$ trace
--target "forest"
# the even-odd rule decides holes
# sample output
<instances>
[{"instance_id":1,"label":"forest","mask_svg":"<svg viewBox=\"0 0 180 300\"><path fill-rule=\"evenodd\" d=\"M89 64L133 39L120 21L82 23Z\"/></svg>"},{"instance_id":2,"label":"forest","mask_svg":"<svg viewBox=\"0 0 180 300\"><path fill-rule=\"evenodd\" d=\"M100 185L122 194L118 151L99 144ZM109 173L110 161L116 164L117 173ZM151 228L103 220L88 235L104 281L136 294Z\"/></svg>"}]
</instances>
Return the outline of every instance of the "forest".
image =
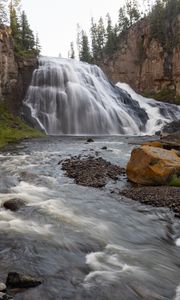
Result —
<instances>
[{"instance_id":1,"label":"forest","mask_svg":"<svg viewBox=\"0 0 180 300\"><path fill-rule=\"evenodd\" d=\"M25 56L39 55L41 49L38 34L35 35L30 27L27 16L24 10L21 10L21 0L10 0L12 1L4 0L0 0L0 26L9 26L10 30L10 32L13 42L14 46L14 50L16 55Z\"/></svg>"},{"instance_id":2,"label":"forest","mask_svg":"<svg viewBox=\"0 0 180 300\"><path fill-rule=\"evenodd\" d=\"M172 22L180 12L180 0L157 0L152 4L150 0L143 1L145 9L143 11L137 0L126 0L124 6L120 7L118 14L118 21L113 25L110 14L108 12L105 20L101 17L96 21L91 17L90 35L82 29L78 23L77 26L77 41L78 55L80 60L90 63L97 63L113 53L118 49L121 40L127 33L131 26L144 18L149 19L151 37L159 41L165 50L169 51L177 44L179 43L179 33L170 31ZM75 58L74 44L71 42L70 46L69 57L71 58Z\"/></svg>"}]
</instances>

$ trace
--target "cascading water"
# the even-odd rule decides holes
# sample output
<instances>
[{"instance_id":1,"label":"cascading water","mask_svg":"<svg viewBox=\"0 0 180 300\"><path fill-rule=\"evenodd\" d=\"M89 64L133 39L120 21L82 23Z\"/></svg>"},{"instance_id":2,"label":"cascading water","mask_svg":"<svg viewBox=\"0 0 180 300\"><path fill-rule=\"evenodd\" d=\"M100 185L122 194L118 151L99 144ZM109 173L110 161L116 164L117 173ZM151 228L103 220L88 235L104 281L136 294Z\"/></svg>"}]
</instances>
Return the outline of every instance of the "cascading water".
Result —
<instances>
[{"instance_id":1,"label":"cascading water","mask_svg":"<svg viewBox=\"0 0 180 300\"><path fill-rule=\"evenodd\" d=\"M42 129L48 134L56 135L61 134L127 134L138 135L142 133L153 133L157 130L166 122L180 118L180 109L175 106L166 104L159 104L159 102L153 101L149 102L144 105L139 101L132 99L130 95L125 91L109 82L104 74L99 67L69 59L63 59L44 57L39 58L39 68L34 71L31 85L27 93L24 103L26 109L30 108L31 119ZM153 114L153 128L149 125ZM155 106L156 114L152 113Z\"/></svg>"}]
</instances>

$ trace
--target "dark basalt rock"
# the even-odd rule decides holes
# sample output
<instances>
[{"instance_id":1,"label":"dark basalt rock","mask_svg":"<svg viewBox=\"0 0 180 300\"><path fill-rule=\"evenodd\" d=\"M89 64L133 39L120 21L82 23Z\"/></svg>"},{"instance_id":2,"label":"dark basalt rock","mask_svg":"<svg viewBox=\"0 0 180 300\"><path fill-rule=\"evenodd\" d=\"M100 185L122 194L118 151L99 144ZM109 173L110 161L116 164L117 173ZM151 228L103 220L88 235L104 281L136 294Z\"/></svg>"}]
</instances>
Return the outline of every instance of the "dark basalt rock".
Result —
<instances>
[{"instance_id":1,"label":"dark basalt rock","mask_svg":"<svg viewBox=\"0 0 180 300\"><path fill-rule=\"evenodd\" d=\"M1 292L0 293L0 300L13 300L12 296L9 296L8 294Z\"/></svg>"},{"instance_id":2,"label":"dark basalt rock","mask_svg":"<svg viewBox=\"0 0 180 300\"><path fill-rule=\"evenodd\" d=\"M165 134L167 135L179 132L180 134L180 120L175 120L177 121L174 121L165 125L161 131L162 135L166 135Z\"/></svg>"},{"instance_id":3,"label":"dark basalt rock","mask_svg":"<svg viewBox=\"0 0 180 300\"><path fill-rule=\"evenodd\" d=\"M180 217L180 191L179 187L167 186L166 187L162 186L137 186L139 185L132 187L124 189L125 190L118 192L122 195L128 198L141 202L141 203L151 205L155 207L167 207L171 209L175 214L176 217Z\"/></svg>"},{"instance_id":4,"label":"dark basalt rock","mask_svg":"<svg viewBox=\"0 0 180 300\"><path fill-rule=\"evenodd\" d=\"M104 146L100 149L104 150L107 150L107 146Z\"/></svg>"},{"instance_id":5,"label":"dark basalt rock","mask_svg":"<svg viewBox=\"0 0 180 300\"><path fill-rule=\"evenodd\" d=\"M15 199L6 200L8 201L4 202L3 206L5 206L3 207L12 211L16 211L20 209L21 207L25 206L25 201L21 199L17 198L13 198Z\"/></svg>"},{"instance_id":6,"label":"dark basalt rock","mask_svg":"<svg viewBox=\"0 0 180 300\"><path fill-rule=\"evenodd\" d=\"M86 142L89 143L93 142L95 141L91 138L88 138Z\"/></svg>"},{"instance_id":7,"label":"dark basalt rock","mask_svg":"<svg viewBox=\"0 0 180 300\"><path fill-rule=\"evenodd\" d=\"M41 280L33 277L17 273L18 272L10 272L8 275L6 282L7 287L12 289L13 288L28 288L35 287L41 284L42 282Z\"/></svg>"}]
</instances>

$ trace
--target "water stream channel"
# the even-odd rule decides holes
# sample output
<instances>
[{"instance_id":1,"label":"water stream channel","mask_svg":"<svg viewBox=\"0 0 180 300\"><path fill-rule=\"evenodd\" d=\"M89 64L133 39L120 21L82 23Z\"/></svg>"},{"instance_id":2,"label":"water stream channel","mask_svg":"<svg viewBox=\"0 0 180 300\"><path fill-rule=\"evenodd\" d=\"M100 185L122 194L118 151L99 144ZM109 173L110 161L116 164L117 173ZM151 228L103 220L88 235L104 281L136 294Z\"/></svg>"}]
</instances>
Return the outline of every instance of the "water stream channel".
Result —
<instances>
[{"instance_id":1,"label":"water stream channel","mask_svg":"<svg viewBox=\"0 0 180 300\"><path fill-rule=\"evenodd\" d=\"M119 136L105 137L94 137L94 143L86 143L86 137L59 136L33 140L26 140L16 145L12 145L0 153L0 205L0 281L5 282L8 272L15 271L42 278L43 282L40 286L23 291L14 295L15 300L58 300L62 299L95 300L136 300L140 299L151 300L180 299L180 249L178 245L180 236L180 223L168 209L146 206L119 195L118 190L129 183L121 177L116 183L112 181L107 184L105 188L97 189L76 185L73 180L65 176L58 162L73 155L96 155L122 167L125 166L135 143L139 143L147 137L125 137ZM5 201L13 198L19 198L26 201L26 205L16 212L4 209L2 205ZM169 223L173 230L171 237L168 231ZM102 150L102 146L107 146L107 150Z\"/></svg>"}]
</instances>

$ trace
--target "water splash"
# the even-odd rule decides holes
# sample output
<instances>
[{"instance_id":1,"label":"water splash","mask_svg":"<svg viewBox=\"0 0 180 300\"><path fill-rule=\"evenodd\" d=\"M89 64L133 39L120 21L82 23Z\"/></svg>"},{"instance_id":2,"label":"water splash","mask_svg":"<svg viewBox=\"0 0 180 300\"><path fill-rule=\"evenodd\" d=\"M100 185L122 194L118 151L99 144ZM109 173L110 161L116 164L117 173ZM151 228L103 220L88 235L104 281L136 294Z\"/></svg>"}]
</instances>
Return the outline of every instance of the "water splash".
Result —
<instances>
[{"instance_id":1,"label":"water splash","mask_svg":"<svg viewBox=\"0 0 180 300\"><path fill-rule=\"evenodd\" d=\"M45 57L41 57L39 61L39 68L34 71L33 78L24 102L26 110L30 109L31 120L48 134L56 135L61 134L121 134L138 135L142 133L150 133L155 128L150 128L148 120L152 118L152 114L150 114L148 109L138 101L132 99L130 95L119 87L112 84L106 77L99 67L85 63L70 59L62 59ZM179 117L180 112L174 107L170 110L168 105L163 104L158 106L157 111L153 125L162 126L162 122L158 122L165 111L171 111L162 119L165 121L170 121ZM152 103L148 103L149 107L152 107ZM163 113L161 110L163 106Z\"/></svg>"}]
</instances>

